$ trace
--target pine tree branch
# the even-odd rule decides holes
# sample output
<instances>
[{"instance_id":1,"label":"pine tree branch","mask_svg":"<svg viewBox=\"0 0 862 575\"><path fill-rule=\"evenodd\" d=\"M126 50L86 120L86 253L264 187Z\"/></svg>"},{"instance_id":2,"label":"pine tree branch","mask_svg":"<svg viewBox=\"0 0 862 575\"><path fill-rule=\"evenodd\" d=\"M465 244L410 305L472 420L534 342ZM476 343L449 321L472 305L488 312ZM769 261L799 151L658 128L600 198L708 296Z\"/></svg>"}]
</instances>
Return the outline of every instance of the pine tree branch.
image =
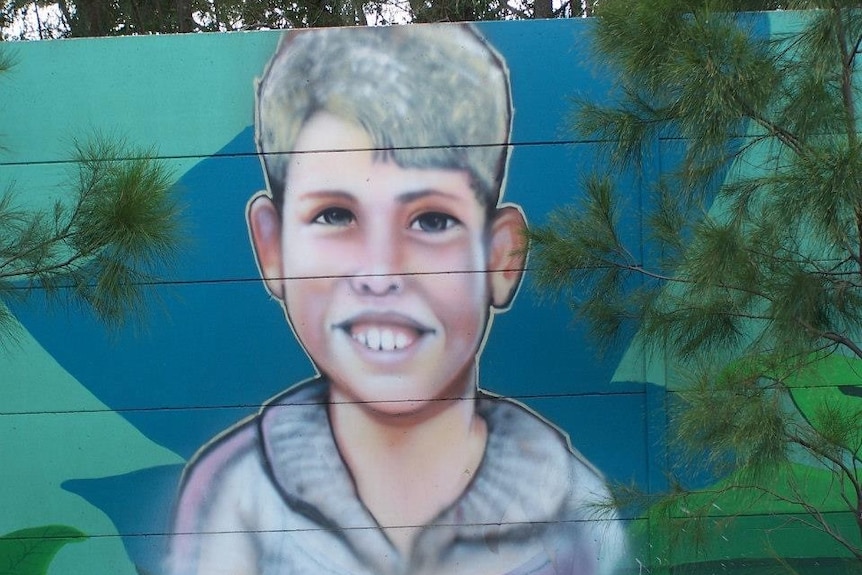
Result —
<instances>
[{"instance_id":1,"label":"pine tree branch","mask_svg":"<svg viewBox=\"0 0 862 575\"><path fill-rule=\"evenodd\" d=\"M16 252L13 256L0 263L0 279L10 279L18 277L25 277L53 271L64 266L70 265L82 257L91 255L88 250L79 251L77 256L72 256L65 262L58 263L48 268L35 267L25 271L17 270L10 272L2 272L3 269L23 259L25 260L33 254L46 249L53 245L66 244L74 235L72 229L79 217L83 205L88 195L93 192L93 182L78 195L72 211L65 219L65 224L50 237L24 250ZM39 217L34 215L30 218Z\"/></svg>"},{"instance_id":2,"label":"pine tree branch","mask_svg":"<svg viewBox=\"0 0 862 575\"><path fill-rule=\"evenodd\" d=\"M822 511L815 506L808 503L805 497L793 483L788 486L796 497L789 497L760 483L744 483L734 482L717 489L703 489L692 492L686 492L671 498L685 505L685 500L692 495L712 495L714 502L717 498L740 492L747 492L760 495L755 496L755 502L765 497L792 506L799 506L812 519L808 520L794 515L786 516L787 522L801 523L807 527L823 533L831 537L858 559L862 559L862 550L847 539L844 534L834 529ZM713 503L712 505L702 506L708 511L719 507ZM682 517L682 519L691 519L690 515Z\"/></svg>"},{"instance_id":3,"label":"pine tree branch","mask_svg":"<svg viewBox=\"0 0 862 575\"><path fill-rule=\"evenodd\" d=\"M821 531L828 535L844 547L859 560L862 560L862 549L851 543L841 532L837 530L829 523L821 509L807 501L807 500L793 481L790 486L796 496L796 503L802 507L817 523L820 527ZM854 505L850 505L850 509L854 509ZM842 496L844 495L842 489Z\"/></svg>"},{"instance_id":4,"label":"pine tree branch","mask_svg":"<svg viewBox=\"0 0 862 575\"><path fill-rule=\"evenodd\" d=\"M511 3L513 2L507 2L505 5L511 14L523 19L528 19L532 17L522 6L525 6Z\"/></svg>"},{"instance_id":5,"label":"pine tree branch","mask_svg":"<svg viewBox=\"0 0 862 575\"><path fill-rule=\"evenodd\" d=\"M90 254L85 254L80 252L76 252L71 256L64 260L56 262L43 266L36 266L29 268L21 269L17 269L12 272L8 272L0 274L0 280L13 280L17 278L31 278L63 271L72 271L72 266L78 262L87 259Z\"/></svg>"},{"instance_id":6,"label":"pine tree branch","mask_svg":"<svg viewBox=\"0 0 862 575\"><path fill-rule=\"evenodd\" d=\"M0 197L5 237L13 238L3 246L0 262L0 281L5 286L21 282L24 295L36 287L52 290L62 287L74 288L73 295L90 306L98 317L110 325L120 325L130 313L140 317L143 311L140 280L148 277L150 266L169 264L178 247L179 208L171 196L172 185L170 173L162 162L154 159L153 153L130 148L122 141L95 134L93 138L75 144L77 170L72 175L73 198L68 207L56 202L53 211L43 210L31 214L11 209L11 196ZM68 285L60 286L58 281L65 278Z\"/></svg>"},{"instance_id":7,"label":"pine tree branch","mask_svg":"<svg viewBox=\"0 0 862 575\"><path fill-rule=\"evenodd\" d=\"M862 359L862 348L847 336L833 331L820 331L807 324L808 323L801 320L799 322L808 332L841 345L853 352L856 356Z\"/></svg>"},{"instance_id":8,"label":"pine tree branch","mask_svg":"<svg viewBox=\"0 0 862 575\"><path fill-rule=\"evenodd\" d=\"M792 442L804 448L815 457L819 459L827 462L841 471L842 476L847 478L850 481L858 501L862 501L862 487L855 472L855 468L852 469L844 463L843 458L829 453L797 433L788 432L788 439Z\"/></svg>"},{"instance_id":9,"label":"pine tree branch","mask_svg":"<svg viewBox=\"0 0 862 575\"><path fill-rule=\"evenodd\" d=\"M856 265L862 264L862 255L856 253L848 243L844 243L843 248L848 254L848 255L845 259L841 260L828 270L823 273L831 277L837 277L848 276L859 277L860 273L859 270L849 271L838 271L851 262L858 264ZM862 284L850 282L856 287L860 287Z\"/></svg>"},{"instance_id":10,"label":"pine tree branch","mask_svg":"<svg viewBox=\"0 0 862 575\"><path fill-rule=\"evenodd\" d=\"M65 24L67 31L70 31L72 27L72 17L66 0L58 0L58 6L62 15L62 19Z\"/></svg>"},{"instance_id":11,"label":"pine tree branch","mask_svg":"<svg viewBox=\"0 0 862 575\"><path fill-rule=\"evenodd\" d=\"M841 54L842 73L841 78L841 92L845 114L846 130L849 146L855 151L858 140L856 125L856 107L854 97L853 78L854 60L862 42L862 36L857 38L853 47L848 49L846 34L842 18L843 10L833 2L833 12L836 24L837 40ZM855 205L854 214L856 225L857 238L859 238L859 246L856 254L860 276L862 276L862 205ZM857 188L862 188L862 182L856 181ZM860 527L862 527L862 517L860 517Z\"/></svg>"},{"instance_id":12,"label":"pine tree branch","mask_svg":"<svg viewBox=\"0 0 862 575\"><path fill-rule=\"evenodd\" d=\"M671 276L652 271L637 263L632 264L611 260L601 257L596 256L595 259L598 265L590 266L591 269L599 270L604 269L619 269L634 272L645 277L668 283L690 284L694 281L676 276Z\"/></svg>"},{"instance_id":13,"label":"pine tree branch","mask_svg":"<svg viewBox=\"0 0 862 575\"><path fill-rule=\"evenodd\" d=\"M849 49L843 19L844 9L833 2L833 15L836 29L837 41L841 56L841 93L844 106L847 136L851 149L855 149L857 141L856 126L856 112L853 94L853 59L862 39L858 38L855 49Z\"/></svg>"},{"instance_id":14,"label":"pine tree branch","mask_svg":"<svg viewBox=\"0 0 862 575\"><path fill-rule=\"evenodd\" d=\"M856 40L855 44L849 56L847 63L848 66L851 67L855 64L855 58L862 50L862 34Z\"/></svg>"},{"instance_id":15,"label":"pine tree branch","mask_svg":"<svg viewBox=\"0 0 862 575\"><path fill-rule=\"evenodd\" d=\"M856 501L855 507L852 501L845 500L854 514L855 520L862 536L862 486L856 473L856 468L851 469L843 463L840 457L833 457L798 435L791 435L791 440L804 448L816 457L821 458L836 466L842 472L842 476L847 478L850 481L855 493ZM830 533L836 540L845 545L858 559L862 560L862 549L848 545L844 538L830 532ZM806 501L805 505L810 505Z\"/></svg>"},{"instance_id":16,"label":"pine tree branch","mask_svg":"<svg viewBox=\"0 0 862 575\"><path fill-rule=\"evenodd\" d=\"M805 154L809 151L804 142L797 136L785 128L775 123L746 103L740 101L739 104L743 111L744 115L751 119L766 130L769 134L775 137L794 151L797 155L801 156Z\"/></svg>"},{"instance_id":17,"label":"pine tree branch","mask_svg":"<svg viewBox=\"0 0 862 575\"><path fill-rule=\"evenodd\" d=\"M0 279L9 279L24 276L36 275L44 268L38 267L34 267L28 270L17 269L13 268L11 272L2 272L6 268L21 260L25 260L34 254L58 244L65 243L72 235L70 229L71 223L69 223L58 233L46 239L31 246L27 249L17 252L13 256L6 259L0 263ZM65 264L56 264L62 267L62 265L68 265L78 258L74 257Z\"/></svg>"}]
</instances>

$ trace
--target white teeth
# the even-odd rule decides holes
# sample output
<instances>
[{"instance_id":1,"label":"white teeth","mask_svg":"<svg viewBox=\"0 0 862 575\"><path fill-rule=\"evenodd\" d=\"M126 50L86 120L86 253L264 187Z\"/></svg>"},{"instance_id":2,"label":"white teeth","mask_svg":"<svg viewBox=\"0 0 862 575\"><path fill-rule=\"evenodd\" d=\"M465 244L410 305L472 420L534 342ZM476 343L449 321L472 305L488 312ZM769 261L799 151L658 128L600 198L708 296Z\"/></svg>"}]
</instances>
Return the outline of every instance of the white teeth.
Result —
<instances>
[{"instance_id":1,"label":"white teeth","mask_svg":"<svg viewBox=\"0 0 862 575\"><path fill-rule=\"evenodd\" d=\"M388 329L372 328L365 331L352 333L351 337L357 342L370 349L377 351L393 351L402 349L408 346L410 342L409 338L406 334Z\"/></svg>"},{"instance_id":2,"label":"white teeth","mask_svg":"<svg viewBox=\"0 0 862 575\"><path fill-rule=\"evenodd\" d=\"M393 332L389 330L385 330L381 332L380 343L380 350L391 351L395 349L395 336Z\"/></svg>"},{"instance_id":3,"label":"white teeth","mask_svg":"<svg viewBox=\"0 0 862 575\"><path fill-rule=\"evenodd\" d=\"M367 333L367 346L372 349L376 350L380 350L381 335L380 330L374 328L370 328Z\"/></svg>"}]
</instances>

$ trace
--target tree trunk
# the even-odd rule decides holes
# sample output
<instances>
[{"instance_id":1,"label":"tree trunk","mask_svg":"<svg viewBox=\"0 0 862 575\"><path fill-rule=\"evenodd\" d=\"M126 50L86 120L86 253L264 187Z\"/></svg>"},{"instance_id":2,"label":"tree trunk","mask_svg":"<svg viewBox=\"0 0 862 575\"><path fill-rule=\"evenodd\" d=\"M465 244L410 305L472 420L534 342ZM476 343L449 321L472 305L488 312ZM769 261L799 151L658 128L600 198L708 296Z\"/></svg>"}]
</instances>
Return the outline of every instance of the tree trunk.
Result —
<instances>
[{"instance_id":1,"label":"tree trunk","mask_svg":"<svg viewBox=\"0 0 862 575\"><path fill-rule=\"evenodd\" d=\"M77 8L75 17L70 27L72 36L80 37L105 36L108 32L108 24L106 21L106 11L102 0L79 0L75 3Z\"/></svg>"},{"instance_id":2,"label":"tree trunk","mask_svg":"<svg viewBox=\"0 0 862 575\"><path fill-rule=\"evenodd\" d=\"M182 33L193 32L195 24L192 15L191 0L175 0L177 31Z\"/></svg>"},{"instance_id":3,"label":"tree trunk","mask_svg":"<svg viewBox=\"0 0 862 575\"><path fill-rule=\"evenodd\" d=\"M535 0L534 2L533 17L536 19L541 19L552 18L553 16L552 0Z\"/></svg>"}]
</instances>

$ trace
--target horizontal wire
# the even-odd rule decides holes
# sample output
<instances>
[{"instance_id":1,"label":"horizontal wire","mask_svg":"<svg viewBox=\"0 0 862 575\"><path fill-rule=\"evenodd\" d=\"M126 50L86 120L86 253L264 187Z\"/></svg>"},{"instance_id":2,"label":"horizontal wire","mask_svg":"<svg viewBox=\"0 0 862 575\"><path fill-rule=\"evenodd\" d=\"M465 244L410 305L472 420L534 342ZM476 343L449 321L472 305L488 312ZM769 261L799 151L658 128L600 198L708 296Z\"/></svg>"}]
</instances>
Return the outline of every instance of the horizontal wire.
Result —
<instances>
[{"instance_id":1,"label":"horizontal wire","mask_svg":"<svg viewBox=\"0 0 862 575\"><path fill-rule=\"evenodd\" d=\"M516 268L503 268L491 270L445 270L383 273L355 274L330 274L307 276L282 276L267 279L271 280L294 281L357 278L432 276L437 275L457 275L486 274L506 272L532 272L537 268L521 267ZM259 276L254 277L215 278L179 279L156 279L131 282L132 285L151 287L179 285L204 285L238 283L258 283L266 281ZM25 285L13 285L3 286L3 290L10 291L33 291L59 289L72 289L80 287L93 287L93 284L77 285L58 285L47 287L37 283Z\"/></svg>"},{"instance_id":2,"label":"horizontal wire","mask_svg":"<svg viewBox=\"0 0 862 575\"><path fill-rule=\"evenodd\" d=\"M596 138L576 139L514 141L506 143L482 143L474 144L378 147L334 148L315 150L288 151L282 152L259 152L255 151L237 152L217 152L205 155L197 154L176 154L131 156L123 158L96 158L84 160L96 162L142 160L146 159L157 160L185 160L198 159L202 161L214 158L243 158L267 156L292 155L327 153L364 152L380 152L434 150L444 148L467 149L507 147L511 148L530 147L567 146L582 144L599 144L614 141L610 139ZM0 162L0 166L16 167L34 165L57 165L82 163L81 159L71 158L50 160ZM668 140L681 139L667 137L659 140Z\"/></svg>"},{"instance_id":3,"label":"horizontal wire","mask_svg":"<svg viewBox=\"0 0 862 575\"><path fill-rule=\"evenodd\" d=\"M278 404L260 403L175 406L124 407L97 409L77 409L42 411L0 411L0 416L92 414L109 413L135 413L158 412L202 411L259 409L272 405L282 408L305 406L337 404L342 405L387 404L429 402L475 401L475 398L453 397L447 398L413 399L363 400L354 400L311 402L295 402L287 404ZM513 395L507 394L499 397L514 400L549 399L581 398L615 396L632 396L643 395L644 392L621 390L616 392L591 391L587 392L561 392L542 394L521 394ZM488 392L483 387L482 392ZM492 398L498 396L491 394Z\"/></svg>"},{"instance_id":4,"label":"horizontal wire","mask_svg":"<svg viewBox=\"0 0 862 575\"><path fill-rule=\"evenodd\" d=\"M72 409L0 411L0 416L36 416L75 415L113 413L150 413L173 412L242 410L259 410L268 406L283 408L317 405L339 404L344 405L389 404L428 402L473 401L477 398L452 397L452 398L366 400L353 400L310 402L295 402L287 404L255 403L245 403L202 405L177 405L134 407L123 406L94 409ZM618 389L524 394L498 394L480 386L480 391L507 400L523 401L553 399L580 399L617 397L615 398L646 396L647 390ZM608 382L608 386L640 385L645 386L650 382L620 381ZM807 386L803 389L831 389L850 386L840 386L824 384ZM664 392L670 396L684 393L688 390L663 387Z\"/></svg>"},{"instance_id":5,"label":"horizontal wire","mask_svg":"<svg viewBox=\"0 0 862 575\"><path fill-rule=\"evenodd\" d=\"M472 527L482 527L493 528L514 525L532 526L557 525L577 525L586 523L615 521L630 523L648 521L648 517L640 516L609 519L598 516L590 518L545 521L511 521L450 523L425 525L345 526L334 529L330 527L316 527L285 529L190 531L176 532L167 531L153 532L141 532L122 534L86 534L82 537L55 535L5 535L4 540L8 541L59 540L64 541L88 538L92 539L126 537L218 536L223 535L248 535L264 533L271 534L281 533L285 534L342 531L362 531L386 529L406 529ZM709 514L707 518L733 517L738 518L773 518L784 521L788 518L807 516L804 511L793 512L776 510L766 513ZM849 510L826 510L818 512L824 516L842 516L853 511ZM699 519L691 516L674 516L675 519L690 519L694 521Z\"/></svg>"},{"instance_id":6,"label":"horizontal wire","mask_svg":"<svg viewBox=\"0 0 862 575\"><path fill-rule=\"evenodd\" d=\"M224 530L181 532L141 532L125 534L87 534L85 538L146 537L203 536L267 534L281 534L345 531L364 531L386 529L446 528L461 527L497 527L513 525L543 525L566 524L580 524L598 521L607 521L600 518L590 519L542 521L502 521L498 523L473 522L456 524L452 523L427 525L351 526L338 527L334 529L330 527L316 527L285 529L237 530ZM35 540L64 540L81 539L85 537L65 536L56 535L52 536L24 535L16 536L5 535L4 540L30 541Z\"/></svg>"}]
</instances>

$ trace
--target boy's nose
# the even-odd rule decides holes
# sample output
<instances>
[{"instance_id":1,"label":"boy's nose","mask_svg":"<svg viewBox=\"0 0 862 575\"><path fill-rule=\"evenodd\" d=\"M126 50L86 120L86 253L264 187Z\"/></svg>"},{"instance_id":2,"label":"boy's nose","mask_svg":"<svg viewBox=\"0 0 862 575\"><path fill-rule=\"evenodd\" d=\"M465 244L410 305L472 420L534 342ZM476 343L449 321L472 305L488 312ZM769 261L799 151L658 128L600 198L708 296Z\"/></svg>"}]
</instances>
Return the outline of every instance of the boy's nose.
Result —
<instances>
[{"instance_id":1,"label":"boy's nose","mask_svg":"<svg viewBox=\"0 0 862 575\"><path fill-rule=\"evenodd\" d=\"M351 281L354 290L358 293L363 295L382 296L393 294L400 292L403 286L403 280L401 276L390 273L379 273L375 274L369 273L351 277Z\"/></svg>"},{"instance_id":2,"label":"boy's nose","mask_svg":"<svg viewBox=\"0 0 862 575\"><path fill-rule=\"evenodd\" d=\"M401 245L394 236L383 233L370 233L366 239L364 249L358 256L362 259L356 267L357 273L351 277L351 284L355 292L364 295L383 296L399 292L403 289L404 279L403 275Z\"/></svg>"}]
</instances>

